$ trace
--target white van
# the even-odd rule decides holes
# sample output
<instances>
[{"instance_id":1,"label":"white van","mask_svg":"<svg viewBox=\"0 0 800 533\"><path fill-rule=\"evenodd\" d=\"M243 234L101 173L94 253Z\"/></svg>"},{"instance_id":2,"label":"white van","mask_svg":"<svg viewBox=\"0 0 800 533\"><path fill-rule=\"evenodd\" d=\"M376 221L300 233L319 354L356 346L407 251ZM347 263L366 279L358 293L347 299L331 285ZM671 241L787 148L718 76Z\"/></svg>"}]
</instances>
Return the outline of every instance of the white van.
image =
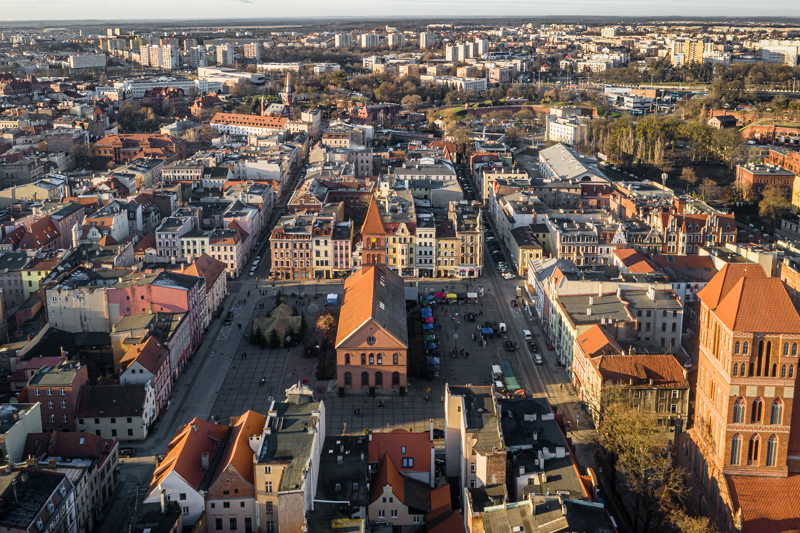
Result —
<instances>
[{"instance_id":1,"label":"white van","mask_svg":"<svg viewBox=\"0 0 800 533\"><path fill-rule=\"evenodd\" d=\"M506 324L501 322L501 323L498 324L498 329L500 333L506 332L507 331Z\"/></svg>"},{"instance_id":2,"label":"white van","mask_svg":"<svg viewBox=\"0 0 800 533\"><path fill-rule=\"evenodd\" d=\"M532 335L530 330L524 329L522 331L523 336L526 341L528 341L532 340Z\"/></svg>"}]
</instances>

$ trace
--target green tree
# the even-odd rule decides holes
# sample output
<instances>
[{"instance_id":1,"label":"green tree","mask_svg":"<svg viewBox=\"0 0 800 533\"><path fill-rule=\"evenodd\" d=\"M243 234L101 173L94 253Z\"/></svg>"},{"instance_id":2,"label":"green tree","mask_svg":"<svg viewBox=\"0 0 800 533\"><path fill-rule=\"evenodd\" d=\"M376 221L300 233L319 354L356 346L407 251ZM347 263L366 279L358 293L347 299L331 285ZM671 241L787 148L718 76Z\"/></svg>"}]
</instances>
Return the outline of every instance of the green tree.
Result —
<instances>
[{"instance_id":1,"label":"green tree","mask_svg":"<svg viewBox=\"0 0 800 533\"><path fill-rule=\"evenodd\" d=\"M271 349L276 349L280 347L281 343L276 331L272 329L269 335L268 340L268 344Z\"/></svg>"}]
</instances>

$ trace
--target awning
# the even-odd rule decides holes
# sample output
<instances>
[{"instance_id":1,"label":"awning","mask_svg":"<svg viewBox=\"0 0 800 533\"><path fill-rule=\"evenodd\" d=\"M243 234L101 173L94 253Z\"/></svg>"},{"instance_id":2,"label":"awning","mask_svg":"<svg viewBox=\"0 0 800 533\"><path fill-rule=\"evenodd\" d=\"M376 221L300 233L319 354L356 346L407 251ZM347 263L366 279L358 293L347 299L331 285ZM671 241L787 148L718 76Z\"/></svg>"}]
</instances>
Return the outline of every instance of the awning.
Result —
<instances>
[{"instance_id":1,"label":"awning","mask_svg":"<svg viewBox=\"0 0 800 533\"><path fill-rule=\"evenodd\" d=\"M451 294L447 294L447 299L457 299L457 295L454 293L449 293Z\"/></svg>"},{"instance_id":2,"label":"awning","mask_svg":"<svg viewBox=\"0 0 800 533\"><path fill-rule=\"evenodd\" d=\"M433 342L428 342L430 343L426 343L425 348L431 350L435 349L437 348L437 344Z\"/></svg>"},{"instance_id":3,"label":"awning","mask_svg":"<svg viewBox=\"0 0 800 533\"><path fill-rule=\"evenodd\" d=\"M429 295L424 298L429 301L434 299L436 297L433 295Z\"/></svg>"},{"instance_id":4,"label":"awning","mask_svg":"<svg viewBox=\"0 0 800 533\"><path fill-rule=\"evenodd\" d=\"M493 334L493 329L491 328L481 328L481 333L485 335L492 334ZM424 329L424 326L423 327Z\"/></svg>"},{"instance_id":5,"label":"awning","mask_svg":"<svg viewBox=\"0 0 800 533\"><path fill-rule=\"evenodd\" d=\"M460 300L466 299L467 297L467 293L457 293L457 298Z\"/></svg>"},{"instance_id":6,"label":"awning","mask_svg":"<svg viewBox=\"0 0 800 533\"><path fill-rule=\"evenodd\" d=\"M423 322L426 323L433 323L434 321L435 320L431 317L425 317L424 319L423 317Z\"/></svg>"},{"instance_id":7,"label":"awning","mask_svg":"<svg viewBox=\"0 0 800 533\"><path fill-rule=\"evenodd\" d=\"M437 292L436 294L435 292L435 297L438 298L445 298L445 294L441 292Z\"/></svg>"},{"instance_id":8,"label":"awning","mask_svg":"<svg viewBox=\"0 0 800 533\"><path fill-rule=\"evenodd\" d=\"M434 328L433 324L423 324L422 327L423 330L433 330Z\"/></svg>"},{"instance_id":9,"label":"awning","mask_svg":"<svg viewBox=\"0 0 800 533\"><path fill-rule=\"evenodd\" d=\"M421 310L421 317L425 318L432 317L432 310L429 308L424 308L422 309Z\"/></svg>"},{"instance_id":10,"label":"awning","mask_svg":"<svg viewBox=\"0 0 800 533\"><path fill-rule=\"evenodd\" d=\"M435 339L435 335L429 334L424 336L424 341L427 342L435 342L436 338Z\"/></svg>"},{"instance_id":11,"label":"awning","mask_svg":"<svg viewBox=\"0 0 800 533\"><path fill-rule=\"evenodd\" d=\"M467 292L467 298L470 299L476 299L478 298L478 294L473 292L469 292L468 294Z\"/></svg>"}]
</instances>

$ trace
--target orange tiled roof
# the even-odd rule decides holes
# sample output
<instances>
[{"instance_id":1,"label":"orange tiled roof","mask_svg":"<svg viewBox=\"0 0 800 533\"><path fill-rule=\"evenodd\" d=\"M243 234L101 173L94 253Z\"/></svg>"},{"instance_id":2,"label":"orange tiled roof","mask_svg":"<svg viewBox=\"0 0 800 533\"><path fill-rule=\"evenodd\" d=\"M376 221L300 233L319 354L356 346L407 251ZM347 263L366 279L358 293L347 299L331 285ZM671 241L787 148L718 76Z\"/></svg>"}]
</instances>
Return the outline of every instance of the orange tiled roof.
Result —
<instances>
[{"instance_id":1,"label":"orange tiled roof","mask_svg":"<svg viewBox=\"0 0 800 533\"><path fill-rule=\"evenodd\" d=\"M47 245L61 236L48 215L37 220L31 224L27 231L18 244L18 248L26 250L30 250L39 249Z\"/></svg>"},{"instance_id":2,"label":"orange tiled roof","mask_svg":"<svg viewBox=\"0 0 800 533\"><path fill-rule=\"evenodd\" d=\"M131 347L125 354L120 362L120 366L123 371L128 368L132 363L137 362L143 367L155 376L164 364L165 360L169 358L169 350L154 337L151 336L143 343Z\"/></svg>"},{"instance_id":3,"label":"orange tiled roof","mask_svg":"<svg viewBox=\"0 0 800 533\"><path fill-rule=\"evenodd\" d=\"M800 507L797 503L800 499L800 474L792 474L785 478L746 476L726 476L734 508L741 509L743 522L742 533L800 533Z\"/></svg>"},{"instance_id":4,"label":"orange tiled roof","mask_svg":"<svg viewBox=\"0 0 800 533\"><path fill-rule=\"evenodd\" d=\"M370 500L370 504L378 500L382 496L385 485L390 485L395 496L402 502L404 502L404 495L403 476L397 470L390 456L387 455L381 463L372 487L372 492Z\"/></svg>"},{"instance_id":5,"label":"orange tiled roof","mask_svg":"<svg viewBox=\"0 0 800 533\"><path fill-rule=\"evenodd\" d=\"M577 340L580 347L587 356L591 357L608 345L612 346L618 352L622 352L622 348L613 337L612 338L602 326L595 324L585 332L579 336Z\"/></svg>"},{"instance_id":6,"label":"orange tiled roof","mask_svg":"<svg viewBox=\"0 0 800 533\"><path fill-rule=\"evenodd\" d=\"M429 519L449 510L451 510L452 505L450 493L450 487L448 483L430 491L430 506L431 510L429 514L427 515Z\"/></svg>"},{"instance_id":7,"label":"orange tiled roof","mask_svg":"<svg viewBox=\"0 0 800 533\"><path fill-rule=\"evenodd\" d=\"M261 434L266 423L266 416L251 410L249 410L241 416L233 427L232 432L222 456L212 483L216 482L220 475L229 465L234 469L248 482L252 484L254 480L254 468L253 463L254 453L249 443L249 435Z\"/></svg>"},{"instance_id":8,"label":"orange tiled roof","mask_svg":"<svg viewBox=\"0 0 800 533\"><path fill-rule=\"evenodd\" d=\"M191 486L198 490L206 472L201 467L201 456L203 452L209 452L209 462L213 463L214 458L219 451L216 447L209 445L214 442L221 442L225 437L228 431L228 426L214 424L195 417L191 422L178 429L175 436L169 444L163 460L155 471L148 491L148 495L159 488L158 487L173 470Z\"/></svg>"},{"instance_id":9,"label":"orange tiled roof","mask_svg":"<svg viewBox=\"0 0 800 533\"><path fill-rule=\"evenodd\" d=\"M432 442L428 433L410 433L403 429L396 429L388 433L372 433L372 440L369 444L369 463L378 463L388 454L396 464L401 465L403 458L413 458L415 465L411 468L402 468L403 471L430 472L431 466L430 458ZM402 453L402 447L405 447L405 454Z\"/></svg>"},{"instance_id":10,"label":"orange tiled roof","mask_svg":"<svg viewBox=\"0 0 800 533\"><path fill-rule=\"evenodd\" d=\"M135 253L144 253L147 248L155 247L156 241L154 234L152 232L143 236L143 238L138 242L134 248Z\"/></svg>"},{"instance_id":11,"label":"orange tiled roof","mask_svg":"<svg viewBox=\"0 0 800 533\"><path fill-rule=\"evenodd\" d=\"M283 128L289 118L270 115L265 116L244 114L226 113L217 113L211 121L213 124L249 127L257 127L277 129Z\"/></svg>"},{"instance_id":12,"label":"orange tiled roof","mask_svg":"<svg viewBox=\"0 0 800 533\"><path fill-rule=\"evenodd\" d=\"M370 200L368 211L361 229L361 235L384 235L385 231L376 200L373 195Z\"/></svg>"},{"instance_id":13,"label":"orange tiled roof","mask_svg":"<svg viewBox=\"0 0 800 533\"><path fill-rule=\"evenodd\" d=\"M752 278L766 278L766 274L761 266L757 264L743 263L731 263L724 266L711 280L702 290L697 293L698 298L712 310L716 309L729 292L742 277L746 276Z\"/></svg>"},{"instance_id":14,"label":"orange tiled roof","mask_svg":"<svg viewBox=\"0 0 800 533\"><path fill-rule=\"evenodd\" d=\"M190 265L183 269L182 273L205 278L206 282L206 288L207 292L211 292L220 276L224 276L226 267L224 263L209 256L204 252Z\"/></svg>"},{"instance_id":15,"label":"orange tiled roof","mask_svg":"<svg viewBox=\"0 0 800 533\"><path fill-rule=\"evenodd\" d=\"M653 386L672 387L689 386L685 376L683 368L674 356L667 354L652 355L648 354L638 354L636 355L615 355L598 358L597 366L604 382L626 385L630 384L630 379L634 379L634 386L638 384L638 380L653 380Z\"/></svg>"},{"instance_id":16,"label":"orange tiled roof","mask_svg":"<svg viewBox=\"0 0 800 533\"><path fill-rule=\"evenodd\" d=\"M646 273L655 272L656 270L645 255L637 250L625 248L614 250L614 254L618 257L624 266L628 268L631 273Z\"/></svg>"},{"instance_id":17,"label":"orange tiled roof","mask_svg":"<svg viewBox=\"0 0 800 533\"><path fill-rule=\"evenodd\" d=\"M795 334L800 333L800 318L781 281L777 278L753 278L746 276L741 278L721 301L715 313L722 323L732 331Z\"/></svg>"}]
</instances>

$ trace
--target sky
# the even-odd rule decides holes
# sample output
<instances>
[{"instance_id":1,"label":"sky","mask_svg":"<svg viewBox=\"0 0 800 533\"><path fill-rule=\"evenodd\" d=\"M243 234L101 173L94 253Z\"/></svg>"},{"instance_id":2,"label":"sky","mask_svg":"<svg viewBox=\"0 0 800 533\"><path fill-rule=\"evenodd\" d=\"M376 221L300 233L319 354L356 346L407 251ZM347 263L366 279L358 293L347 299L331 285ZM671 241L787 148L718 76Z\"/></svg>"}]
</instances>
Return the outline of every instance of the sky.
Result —
<instances>
[{"instance_id":1,"label":"sky","mask_svg":"<svg viewBox=\"0 0 800 533\"><path fill-rule=\"evenodd\" d=\"M800 17L800 1L795 0L562 0L289 0L23 0L0 0L0 22L25 20L63 22L69 20L108 20L155 19L167 22L171 19L201 19L246 18L262 19L284 17L409 17L431 17L514 16L527 17L552 15L569 16L642 16L785 17Z\"/></svg>"}]
</instances>

